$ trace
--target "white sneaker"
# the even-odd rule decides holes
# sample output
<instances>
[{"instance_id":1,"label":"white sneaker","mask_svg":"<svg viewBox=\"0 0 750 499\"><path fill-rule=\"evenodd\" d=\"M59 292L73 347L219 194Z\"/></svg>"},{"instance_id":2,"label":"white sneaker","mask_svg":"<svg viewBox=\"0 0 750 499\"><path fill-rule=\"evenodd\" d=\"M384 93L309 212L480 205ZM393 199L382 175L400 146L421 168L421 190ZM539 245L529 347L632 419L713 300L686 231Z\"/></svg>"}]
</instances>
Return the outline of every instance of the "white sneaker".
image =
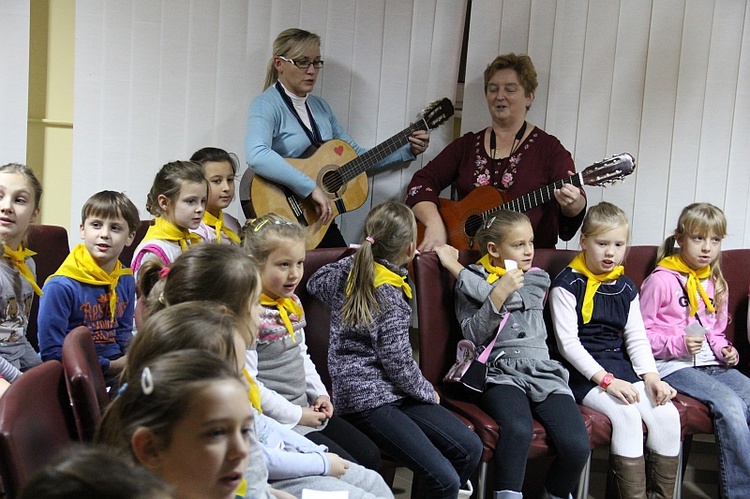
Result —
<instances>
[{"instance_id":1,"label":"white sneaker","mask_svg":"<svg viewBox=\"0 0 750 499\"><path fill-rule=\"evenodd\" d=\"M474 491L473 486L470 480L468 480L462 488L460 488L458 492L457 499L469 499Z\"/></svg>"}]
</instances>

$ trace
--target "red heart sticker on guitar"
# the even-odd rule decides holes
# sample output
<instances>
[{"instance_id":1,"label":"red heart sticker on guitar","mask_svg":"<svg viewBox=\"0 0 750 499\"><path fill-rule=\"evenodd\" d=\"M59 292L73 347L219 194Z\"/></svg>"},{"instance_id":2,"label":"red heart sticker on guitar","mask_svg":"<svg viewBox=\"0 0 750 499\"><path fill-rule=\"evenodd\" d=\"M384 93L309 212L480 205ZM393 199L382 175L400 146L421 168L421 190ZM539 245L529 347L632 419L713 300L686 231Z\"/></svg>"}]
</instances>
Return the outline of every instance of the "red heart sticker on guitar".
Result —
<instances>
[{"instance_id":1,"label":"red heart sticker on guitar","mask_svg":"<svg viewBox=\"0 0 750 499\"><path fill-rule=\"evenodd\" d=\"M339 156L341 156L342 155L344 150L343 146L339 145L341 146L334 147L334 152Z\"/></svg>"}]
</instances>

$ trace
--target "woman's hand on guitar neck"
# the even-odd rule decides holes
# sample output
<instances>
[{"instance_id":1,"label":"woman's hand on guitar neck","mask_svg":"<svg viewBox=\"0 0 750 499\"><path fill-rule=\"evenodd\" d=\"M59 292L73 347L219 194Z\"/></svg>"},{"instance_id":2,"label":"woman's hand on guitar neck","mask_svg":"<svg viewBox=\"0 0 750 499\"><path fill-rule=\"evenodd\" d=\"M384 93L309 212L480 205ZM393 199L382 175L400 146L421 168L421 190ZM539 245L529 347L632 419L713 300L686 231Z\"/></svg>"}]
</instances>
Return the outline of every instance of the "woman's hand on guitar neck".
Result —
<instances>
[{"instance_id":1,"label":"woman's hand on guitar neck","mask_svg":"<svg viewBox=\"0 0 750 499\"><path fill-rule=\"evenodd\" d=\"M328 223L332 218L332 209L330 200L322 190L320 187L316 186L309 197L314 204L317 215L321 224L324 225Z\"/></svg>"},{"instance_id":2,"label":"woman's hand on guitar neck","mask_svg":"<svg viewBox=\"0 0 750 499\"><path fill-rule=\"evenodd\" d=\"M425 152L429 145L429 141L430 137L428 132L424 130L415 130L412 134L408 139L411 144L411 152L416 156Z\"/></svg>"},{"instance_id":3,"label":"woman's hand on guitar neck","mask_svg":"<svg viewBox=\"0 0 750 499\"><path fill-rule=\"evenodd\" d=\"M571 184L565 184L562 188L553 190L554 196L561 208L563 215L570 217L574 217L580 213L586 206L586 200L581 194L581 189ZM576 172L568 171L568 175L573 176Z\"/></svg>"}]
</instances>

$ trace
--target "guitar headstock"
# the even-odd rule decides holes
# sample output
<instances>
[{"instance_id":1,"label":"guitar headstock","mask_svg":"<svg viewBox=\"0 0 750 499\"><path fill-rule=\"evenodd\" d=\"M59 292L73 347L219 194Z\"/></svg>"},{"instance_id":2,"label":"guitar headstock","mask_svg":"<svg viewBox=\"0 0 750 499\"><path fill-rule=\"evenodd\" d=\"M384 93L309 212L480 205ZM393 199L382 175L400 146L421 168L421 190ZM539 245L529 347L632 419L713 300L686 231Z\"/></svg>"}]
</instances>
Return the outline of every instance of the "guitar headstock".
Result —
<instances>
[{"instance_id":1,"label":"guitar headstock","mask_svg":"<svg viewBox=\"0 0 750 499\"><path fill-rule=\"evenodd\" d=\"M581 172L581 176L584 184L591 186L598 186L607 185L623 179L634 171L636 165L633 156L628 153L622 153L603 160L588 167Z\"/></svg>"},{"instance_id":2,"label":"guitar headstock","mask_svg":"<svg viewBox=\"0 0 750 499\"><path fill-rule=\"evenodd\" d=\"M454 113L454 107L450 99L444 97L443 99L432 102L419 113L420 122L418 123L421 129L430 130L439 126L447 121Z\"/></svg>"}]
</instances>

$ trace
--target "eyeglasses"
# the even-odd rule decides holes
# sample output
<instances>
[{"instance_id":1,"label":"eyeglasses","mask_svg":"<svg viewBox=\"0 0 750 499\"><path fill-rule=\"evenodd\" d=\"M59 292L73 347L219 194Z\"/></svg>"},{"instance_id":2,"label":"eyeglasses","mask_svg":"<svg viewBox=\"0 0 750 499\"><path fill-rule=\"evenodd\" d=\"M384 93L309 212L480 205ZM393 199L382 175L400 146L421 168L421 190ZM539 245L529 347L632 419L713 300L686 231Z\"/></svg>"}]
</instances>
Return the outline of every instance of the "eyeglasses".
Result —
<instances>
[{"instance_id":1,"label":"eyeglasses","mask_svg":"<svg viewBox=\"0 0 750 499\"><path fill-rule=\"evenodd\" d=\"M319 69L323 68L324 64L324 60L306 61L299 61L287 58L283 56L276 56L283 60L291 63L295 66L301 69L306 70L312 65L315 69Z\"/></svg>"}]
</instances>

